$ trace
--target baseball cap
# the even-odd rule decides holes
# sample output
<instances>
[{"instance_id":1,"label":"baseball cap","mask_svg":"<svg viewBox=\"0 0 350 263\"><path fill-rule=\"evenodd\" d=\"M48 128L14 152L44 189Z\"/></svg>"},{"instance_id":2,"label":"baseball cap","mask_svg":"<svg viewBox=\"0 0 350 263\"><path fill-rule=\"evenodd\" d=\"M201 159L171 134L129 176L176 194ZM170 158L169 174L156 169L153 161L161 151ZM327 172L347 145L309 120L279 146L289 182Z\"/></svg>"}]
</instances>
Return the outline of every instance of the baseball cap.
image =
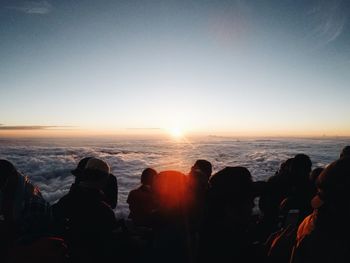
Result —
<instances>
[{"instance_id":1,"label":"baseball cap","mask_svg":"<svg viewBox=\"0 0 350 263\"><path fill-rule=\"evenodd\" d=\"M86 158L81 159L78 164L77 167L73 170L70 172L75 176L80 176L85 168L88 161L94 157L84 157Z\"/></svg>"},{"instance_id":2,"label":"baseball cap","mask_svg":"<svg viewBox=\"0 0 350 263\"><path fill-rule=\"evenodd\" d=\"M96 158L90 158L87 162L85 168L87 170L91 170L105 174L109 175L110 173L110 168L108 164L104 161L100 159Z\"/></svg>"}]
</instances>

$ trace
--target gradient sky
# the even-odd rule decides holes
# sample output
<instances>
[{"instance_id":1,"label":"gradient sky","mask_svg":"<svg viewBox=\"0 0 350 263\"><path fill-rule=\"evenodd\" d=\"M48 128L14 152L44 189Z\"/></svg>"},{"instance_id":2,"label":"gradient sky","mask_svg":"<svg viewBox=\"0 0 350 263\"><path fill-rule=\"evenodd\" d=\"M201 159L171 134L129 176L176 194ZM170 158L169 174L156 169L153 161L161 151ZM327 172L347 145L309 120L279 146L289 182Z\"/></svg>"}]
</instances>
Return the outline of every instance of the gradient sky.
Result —
<instances>
[{"instance_id":1,"label":"gradient sky","mask_svg":"<svg viewBox=\"0 0 350 263\"><path fill-rule=\"evenodd\" d=\"M84 130L114 131L180 127L189 132L199 132L211 134L271 135L350 135L350 1L306 1L302 0L250 1L166 1L132 1L72 1L12 1L1 1L0 14L0 131L19 130L41 130L47 126L51 129L60 129L62 125Z\"/></svg>"}]
</instances>

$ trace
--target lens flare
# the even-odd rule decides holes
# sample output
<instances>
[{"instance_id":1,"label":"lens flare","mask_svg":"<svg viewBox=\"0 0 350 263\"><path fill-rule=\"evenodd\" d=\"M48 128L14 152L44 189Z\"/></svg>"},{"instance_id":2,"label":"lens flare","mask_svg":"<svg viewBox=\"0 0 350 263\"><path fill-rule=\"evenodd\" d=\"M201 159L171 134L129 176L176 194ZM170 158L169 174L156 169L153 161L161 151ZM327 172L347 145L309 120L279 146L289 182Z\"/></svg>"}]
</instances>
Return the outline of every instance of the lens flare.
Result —
<instances>
[{"instance_id":1,"label":"lens flare","mask_svg":"<svg viewBox=\"0 0 350 263\"><path fill-rule=\"evenodd\" d=\"M178 127L174 127L170 129L169 128L169 132L172 137L176 139L182 138L184 135L184 133L182 129Z\"/></svg>"}]
</instances>

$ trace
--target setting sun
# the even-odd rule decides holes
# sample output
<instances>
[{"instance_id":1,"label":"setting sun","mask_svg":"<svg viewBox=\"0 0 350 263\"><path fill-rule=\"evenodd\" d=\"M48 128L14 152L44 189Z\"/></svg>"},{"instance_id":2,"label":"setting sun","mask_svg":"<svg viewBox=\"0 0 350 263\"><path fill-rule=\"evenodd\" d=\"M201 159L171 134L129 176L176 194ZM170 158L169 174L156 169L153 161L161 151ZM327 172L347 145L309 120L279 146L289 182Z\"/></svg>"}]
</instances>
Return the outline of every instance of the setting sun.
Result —
<instances>
[{"instance_id":1,"label":"setting sun","mask_svg":"<svg viewBox=\"0 0 350 263\"><path fill-rule=\"evenodd\" d=\"M170 135L175 138L182 138L184 135L184 133L182 129L178 127L172 127L174 128L170 128L169 131Z\"/></svg>"}]
</instances>

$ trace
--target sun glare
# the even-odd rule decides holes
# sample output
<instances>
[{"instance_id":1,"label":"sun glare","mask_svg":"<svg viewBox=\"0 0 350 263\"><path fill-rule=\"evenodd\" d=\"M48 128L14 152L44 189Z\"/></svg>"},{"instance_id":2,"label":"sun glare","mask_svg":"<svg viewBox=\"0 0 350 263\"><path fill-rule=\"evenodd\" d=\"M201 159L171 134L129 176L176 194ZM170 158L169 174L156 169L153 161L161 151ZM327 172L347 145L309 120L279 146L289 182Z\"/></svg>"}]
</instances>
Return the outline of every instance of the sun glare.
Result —
<instances>
[{"instance_id":1,"label":"sun glare","mask_svg":"<svg viewBox=\"0 0 350 263\"><path fill-rule=\"evenodd\" d=\"M172 137L178 139L183 137L184 135L184 133L182 129L178 127L174 127L170 129L169 128L169 132Z\"/></svg>"}]
</instances>

